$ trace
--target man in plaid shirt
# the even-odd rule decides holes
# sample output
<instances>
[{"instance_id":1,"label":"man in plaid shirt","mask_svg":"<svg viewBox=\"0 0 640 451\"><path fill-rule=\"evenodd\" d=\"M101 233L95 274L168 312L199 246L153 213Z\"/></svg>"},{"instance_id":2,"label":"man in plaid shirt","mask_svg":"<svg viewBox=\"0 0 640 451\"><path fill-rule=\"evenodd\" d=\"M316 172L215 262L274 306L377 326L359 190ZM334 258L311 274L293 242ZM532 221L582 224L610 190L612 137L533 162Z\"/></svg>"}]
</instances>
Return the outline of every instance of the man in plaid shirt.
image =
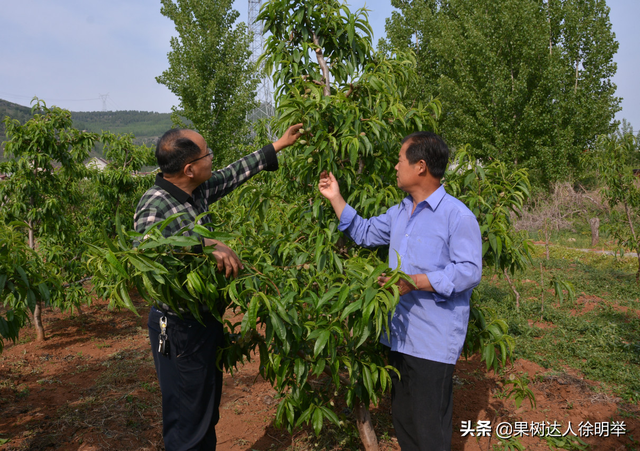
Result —
<instances>
[{"instance_id":1,"label":"man in plaid shirt","mask_svg":"<svg viewBox=\"0 0 640 451\"><path fill-rule=\"evenodd\" d=\"M211 315L203 315L204 325L185 312L182 320L166 306L151 309L148 322L149 334L155 366L162 394L163 434L166 450L216 450L215 426L219 418L219 408L222 386L222 373L216 366L216 352L223 339L223 326ZM220 170L212 172L212 153L203 137L195 131L186 129L172 129L165 133L157 144L156 157L162 173L157 175L155 185L142 196L135 213L134 224L136 231L143 233L150 227L176 213L186 213L168 225L163 231L164 236L172 235L186 225L192 225L198 215L209 210L209 205L232 191L261 170L278 170L277 152L294 143L299 137L302 123L290 127L280 139ZM206 245L216 244L216 250L213 254L217 261L219 270L225 271L227 277L236 276L243 265L234 251L219 241L204 239ZM198 223L205 224L211 221L205 215Z\"/></svg>"}]
</instances>

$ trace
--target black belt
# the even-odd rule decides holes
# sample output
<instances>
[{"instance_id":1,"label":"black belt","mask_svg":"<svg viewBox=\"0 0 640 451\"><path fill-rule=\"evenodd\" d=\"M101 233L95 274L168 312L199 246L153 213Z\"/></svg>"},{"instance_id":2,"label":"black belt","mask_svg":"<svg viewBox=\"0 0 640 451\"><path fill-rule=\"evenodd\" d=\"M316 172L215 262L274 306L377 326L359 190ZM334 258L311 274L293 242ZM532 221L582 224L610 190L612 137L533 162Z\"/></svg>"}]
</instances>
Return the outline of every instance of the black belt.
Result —
<instances>
[{"instance_id":1,"label":"black belt","mask_svg":"<svg viewBox=\"0 0 640 451\"><path fill-rule=\"evenodd\" d=\"M195 318L191 312L180 308L180 315L176 312L170 308L167 304L163 303L158 303L155 307L160 311L167 315L179 317L181 315L184 318ZM198 309L201 314L206 314L210 313L209 307L205 305L200 305Z\"/></svg>"}]
</instances>

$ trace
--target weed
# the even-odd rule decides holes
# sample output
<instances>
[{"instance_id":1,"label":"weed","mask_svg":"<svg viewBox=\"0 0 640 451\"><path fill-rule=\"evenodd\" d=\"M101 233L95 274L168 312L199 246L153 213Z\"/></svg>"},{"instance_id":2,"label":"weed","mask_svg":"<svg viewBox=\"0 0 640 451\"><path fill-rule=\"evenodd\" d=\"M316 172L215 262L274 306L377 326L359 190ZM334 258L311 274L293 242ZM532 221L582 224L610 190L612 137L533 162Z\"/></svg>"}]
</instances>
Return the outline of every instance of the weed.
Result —
<instances>
[{"instance_id":1,"label":"weed","mask_svg":"<svg viewBox=\"0 0 640 451\"><path fill-rule=\"evenodd\" d=\"M150 393L156 393L158 390L158 388L156 384L152 384L147 382L143 382L141 385L144 389Z\"/></svg>"},{"instance_id":2,"label":"weed","mask_svg":"<svg viewBox=\"0 0 640 451\"><path fill-rule=\"evenodd\" d=\"M561 437L549 436L545 436L544 438L549 446L552 450L561 449L569 450L582 451L587 450L590 446L578 437L567 436Z\"/></svg>"},{"instance_id":3,"label":"weed","mask_svg":"<svg viewBox=\"0 0 640 451\"><path fill-rule=\"evenodd\" d=\"M494 310L497 316L506 320L509 326L509 334L514 337L516 344L514 353L517 358L524 358L547 368L561 370L569 366L581 372L585 378L606 383L604 389L631 403L636 403L640 398L640 345L636 334L640 327L640 320L638 316L637 287L635 283L635 269L633 259L622 259L607 255L599 255L553 246L550 250L550 261L545 261L544 250L537 245L533 252L533 264L520 274L522 279L538 283L520 283L522 301L520 311L516 311L509 295L509 288L504 280L486 277L477 289L481 304ZM544 281L550 281L554 275L557 281L566 281L574 287L577 298L573 303L546 304L541 322L540 315L540 265L543 261Z\"/></svg>"},{"instance_id":4,"label":"weed","mask_svg":"<svg viewBox=\"0 0 640 451\"><path fill-rule=\"evenodd\" d=\"M20 385L16 394L17 397L20 398L26 398L30 393L29 388L25 385Z\"/></svg>"},{"instance_id":5,"label":"weed","mask_svg":"<svg viewBox=\"0 0 640 451\"><path fill-rule=\"evenodd\" d=\"M496 451L524 451L525 447L522 444L517 437L511 437L506 439L498 438L498 444L493 445L493 449Z\"/></svg>"}]
</instances>

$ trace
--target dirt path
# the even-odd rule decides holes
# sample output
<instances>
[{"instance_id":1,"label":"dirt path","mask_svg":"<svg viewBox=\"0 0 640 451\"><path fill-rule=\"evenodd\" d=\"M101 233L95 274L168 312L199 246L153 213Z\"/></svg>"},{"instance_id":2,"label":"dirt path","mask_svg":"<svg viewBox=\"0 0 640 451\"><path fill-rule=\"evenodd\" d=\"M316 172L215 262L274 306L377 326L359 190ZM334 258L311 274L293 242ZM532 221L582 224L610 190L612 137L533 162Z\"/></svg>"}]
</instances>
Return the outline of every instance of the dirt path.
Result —
<instances>
[{"instance_id":1,"label":"dirt path","mask_svg":"<svg viewBox=\"0 0 640 451\"><path fill-rule=\"evenodd\" d=\"M70 450L162 450L160 397L146 332L146 308L140 308L140 318L128 311L110 312L104 302L97 302L79 317L46 310L44 316L48 339L45 343L34 343L31 329L26 329L19 343L8 344L0 358L0 441L7 440L0 450L34 450L47 449ZM531 434L531 423L560 422L560 433L564 433L571 421L572 430L578 435L580 422L602 423L624 422L624 435L581 437L596 450L623 450L640 448L630 437L639 438L638 406L623 405L619 400L593 390L594 383L584 380L576 372L554 373L527 361L518 361L508 372L516 377L526 372L532 381L529 386L535 394L538 408L534 409L525 400L518 409L512 400L505 400L500 377L486 371L484 365L475 358L458 362L455 377L453 450L486 451L499 444L494 428L500 423L516 426L517 421L523 434ZM318 439L307 428L291 434L274 426L273 421L278 403L275 391L259 376L257 360L253 360L231 375L225 375L220 422L217 428L220 451L343 449L358 449L356 437L327 426ZM393 434L388 395L378 407L372 407L374 422L384 450L399 450ZM529 450L550 450L547 441L539 437L524 436L518 440ZM478 421L490 421L494 437L477 436ZM460 432L463 421L470 421L474 436ZM346 406L338 406L348 421L351 415Z\"/></svg>"}]
</instances>

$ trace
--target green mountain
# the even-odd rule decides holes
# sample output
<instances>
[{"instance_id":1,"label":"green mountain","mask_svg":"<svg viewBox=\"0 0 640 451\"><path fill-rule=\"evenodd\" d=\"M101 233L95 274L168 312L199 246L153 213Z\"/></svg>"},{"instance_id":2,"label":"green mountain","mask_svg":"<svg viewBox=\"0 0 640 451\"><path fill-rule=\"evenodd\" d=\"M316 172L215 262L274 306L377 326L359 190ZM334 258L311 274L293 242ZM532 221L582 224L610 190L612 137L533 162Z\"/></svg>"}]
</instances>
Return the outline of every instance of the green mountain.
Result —
<instances>
[{"instance_id":1,"label":"green mountain","mask_svg":"<svg viewBox=\"0 0 640 451\"><path fill-rule=\"evenodd\" d=\"M99 133L103 131L109 131L116 134L125 134L132 133L135 137L134 143L153 145L157 139L167 130L173 127L169 113L161 113L138 111L109 111L105 112L71 112L74 128ZM0 99L0 121L7 117L18 120L23 124L32 117L30 108L19 105ZM0 122L0 161L4 160L4 143L6 139L4 122ZM100 145L91 154L98 156L102 154Z\"/></svg>"}]
</instances>

